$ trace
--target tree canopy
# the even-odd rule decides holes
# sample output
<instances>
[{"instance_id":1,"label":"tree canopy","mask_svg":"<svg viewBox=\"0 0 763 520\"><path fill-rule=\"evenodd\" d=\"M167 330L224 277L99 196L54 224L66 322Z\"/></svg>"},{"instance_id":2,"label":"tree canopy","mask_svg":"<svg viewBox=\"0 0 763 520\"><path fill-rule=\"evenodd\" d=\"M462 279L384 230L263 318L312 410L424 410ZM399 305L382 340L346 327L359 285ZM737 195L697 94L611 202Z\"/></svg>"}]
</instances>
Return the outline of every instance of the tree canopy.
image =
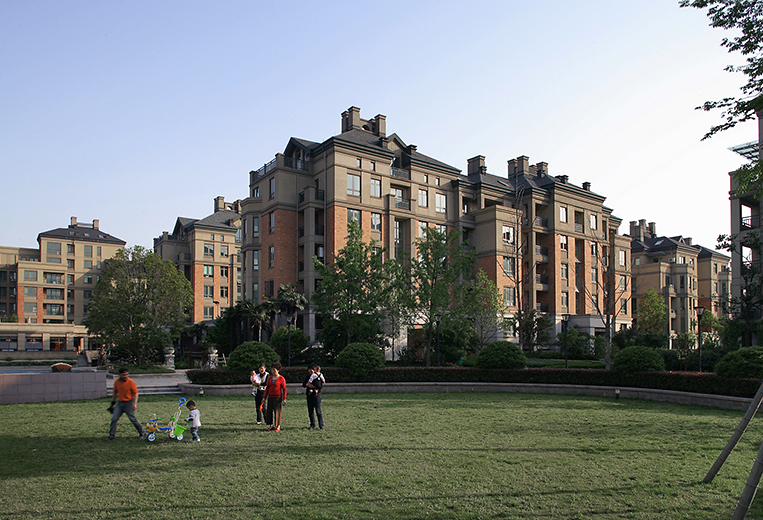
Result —
<instances>
[{"instance_id":1,"label":"tree canopy","mask_svg":"<svg viewBox=\"0 0 763 520\"><path fill-rule=\"evenodd\" d=\"M667 313L665 303L663 299L654 288L650 288L639 301L637 311L637 320L638 328L648 331L658 333L666 331L667 321Z\"/></svg>"},{"instance_id":2,"label":"tree canopy","mask_svg":"<svg viewBox=\"0 0 763 520\"><path fill-rule=\"evenodd\" d=\"M112 357L142 365L155 360L161 352L162 348L171 344L171 340L180 336L193 303L193 295L190 283L176 268L172 262L162 260L159 256L140 246L126 249L120 249L113 258L105 262L101 277L95 288L88 307L88 314L84 321L90 332L105 342L112 344Z\"/></svg>"}]
</instances>

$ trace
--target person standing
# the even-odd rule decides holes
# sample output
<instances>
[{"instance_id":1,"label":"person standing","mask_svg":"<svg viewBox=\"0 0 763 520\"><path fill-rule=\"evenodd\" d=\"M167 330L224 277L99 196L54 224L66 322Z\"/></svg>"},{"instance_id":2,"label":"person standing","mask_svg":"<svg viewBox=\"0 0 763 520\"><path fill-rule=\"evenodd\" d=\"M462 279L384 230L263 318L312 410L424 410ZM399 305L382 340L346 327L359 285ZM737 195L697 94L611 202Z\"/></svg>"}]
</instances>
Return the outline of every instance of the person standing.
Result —
<instances>
[{"instance_id":1,"label":"person standing","mask_svg":"<svg viewBox=\"0 0 763 520\"><path fill-rule=\"evenodd\" d=\"M282 407L286 402L286 379L279 373L282 367L280 363L276 362L271 365L271 374L267 383L265 391L265 396L267 404L266 417L266 421L269 425L266 431L273 431L280 432L281 425Z\"/></svg>"},{"instance_id":2,"label":"person standing","mask_svg":"<svg viewBox=\"0 0 763 520\"><path fill-rule=\"evenodd\" d=\"M129 378L129 372L127 368L121 368L119 371L119 377L114 383L111 406L112 416L108 440L112 440L116 437L117 423L122 414L126 414L139 433L139 439L144 439L146 435L142 425L135 415L135 411L137 407L138 393L137 385L133 380Z\"/></svg>"},{"instance_id":3,"label":"person standing","mask_svg":"<svg viewBox=\"0 0 763 520\"><path fill-rule=\"evenodd\" d=\"M316 364L311 364L308 368L308 374L303 384L306 389L307 406L310 423L309 429L315 429L316 424L315 417L317 414L319 428L323 431L324 425L321 408L321 390L325 381L323 376L320 371L320 367Z\"/></svg>"},{"instance_id":4,"label":"person standing","mask_svg":"<svg viewBox=\"0 0 763 520\"><path fill-rule=\"evenodd\" d=\"M193 400L186 402L186 405L190 412L190 416L186 420L187 423L190 423L190 429L192 436L192 442L200 442L200 439L198 435L198 429L201 425L200 418L200 411L196 408L195 403Z\"/></svg>"},{"instance_id":5,"label":"person standing","mask_svg":"<svg viewBox=\"0 0 763 520\"><path fill-rule=\"evenodd\" d=\"M256 424L259 425L263 423L263 407L265 403L264 395L269 377L269 373L265 370L267 369L264 363L259 366L257 373L253 369L250 377L253 387L253 394L255 397L255 401L257 413L257 419Z\"/></svg>"}]
</instances>

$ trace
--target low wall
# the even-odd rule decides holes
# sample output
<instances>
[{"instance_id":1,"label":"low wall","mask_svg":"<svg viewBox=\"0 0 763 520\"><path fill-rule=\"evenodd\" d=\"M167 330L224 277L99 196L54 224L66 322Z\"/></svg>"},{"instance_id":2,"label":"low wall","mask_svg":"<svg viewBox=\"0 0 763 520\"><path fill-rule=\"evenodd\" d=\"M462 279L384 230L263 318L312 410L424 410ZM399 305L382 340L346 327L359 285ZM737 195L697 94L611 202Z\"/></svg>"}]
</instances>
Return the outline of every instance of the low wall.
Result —
<instances>
[{"instance_id":1,"label":"low wall","mask_svg":"<svg viewBox=\"0 0 763 520\"><path fill-rule=\"evenodd\" d=\"M106 371L76 371L74 372L65 372L0 374L0 404L12 404L36 402L78 400L85 399L95 399L106 397Z\"/></svg>"},{"instance_id":2,"label":"low wall","mask_svg":"<svg viewBox=\"0 0 763 520\"><path fill-rule=\"evenodd\" d=\"M449 383L423 382L421 383L330 383L323 388L322 393L379 393L402 392L497 392L544 393L570 395L585 395L629 399L640 399L689 405L706 406L746 411L753 399L737 397L653 389L553 384L501 383ZM217 385L209 386L186 383L179 383L180 391L187 395L199 395L202 388L204 395L220 396L225 395L251 395L251 385ZM304 388L299 384L287 384L287 394L304 394Z\"/></svg>"}]
</instances>

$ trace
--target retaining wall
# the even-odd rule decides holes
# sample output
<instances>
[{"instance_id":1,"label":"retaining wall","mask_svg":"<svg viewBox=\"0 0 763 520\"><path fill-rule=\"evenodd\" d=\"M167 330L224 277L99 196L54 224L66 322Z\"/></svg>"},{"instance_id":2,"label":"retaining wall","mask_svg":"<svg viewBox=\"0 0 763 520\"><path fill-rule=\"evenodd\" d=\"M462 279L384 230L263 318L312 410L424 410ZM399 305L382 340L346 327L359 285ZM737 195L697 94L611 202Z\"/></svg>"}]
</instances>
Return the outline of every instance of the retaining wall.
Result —
<instances>
[{"instance_id":1,"label":"retaining wall","mask_svg":"<svg viewBox=\"0 0 763 520\"><path fill-rule=\"evenodd\" d=\"M106 397L106 371L76 371L69 372L0 374L0 404L12 404L36 402L77 400L86 399L95 399Z\"/></svg>"},{"instance_id":2,"label":"retaining wall","mask_svg":"<svg viewBox=\"0 0 763 520\"><path fill-rule=\"evenodd\" d=\"M691 405L706 406L746 411L753 399L736 397L652 389L558 384L494 383L446 383L428 382L426 383L331 383L324 386L322 394L337 393L442 392L498 392L543 393L575 395L589 395L622 399L640 399ZM222 385L208 386L186 383L179 383L180 391L187 395L199 395L201 388L205 395L251 395L251 385ZM299 384L287 384L287 394L304 394L304 388Z\"/></svg>"}]
</instances>

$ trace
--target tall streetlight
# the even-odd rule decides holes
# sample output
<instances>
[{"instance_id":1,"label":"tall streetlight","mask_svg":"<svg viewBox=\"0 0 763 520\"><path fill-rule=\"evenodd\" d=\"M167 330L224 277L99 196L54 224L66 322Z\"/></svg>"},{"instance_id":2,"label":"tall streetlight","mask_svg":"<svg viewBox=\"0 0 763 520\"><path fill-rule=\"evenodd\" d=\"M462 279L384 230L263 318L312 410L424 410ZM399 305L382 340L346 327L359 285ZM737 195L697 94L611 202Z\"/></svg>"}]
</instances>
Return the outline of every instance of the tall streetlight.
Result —
<instances>
[{"instance_id":1,"label":"tall streetlight","mask_svg":"<svg viewBox=\"0 0 763 520\"><path fill-rule=\"evenodd\" d=\"M442 315L438 313L434 315L437 327L437 366L440 366L440 326Z\"/></svg>"},{"instance_id":2,"label":"tall streetlight","mask_svg":"<svg viewBox=\"0 0 763 520\"><path fill-rule=\"evenodd\" d=\"M699 372L702 373L702 339L701 322L703 314L705 310L705 306L696 306L695 309L697 314L698 320L698 340L699 362Z\"/></svg>"},{"instance_id":3,"label":"tall streetlight","mask_svg":"<svg viewBox=\"0 0 763 520\"><path fill-rule=\"evenodd\" d=\"M287 318L288 332L287 355L287 366L291 367L290 363L291 359L290 348L290 344L291 330L293 319L293 315L290 314Z\"/></svg>"},{"instance_id":4,"label":"tall streetlight","mask_svg":"<svg viewBox=\"0 0 763 520\"><path fill-rule=\"evenodd\" d=\"M568 368L568 333L567 335L568 328L568 324L570 316L569 314L562 314L562 332L564 335L564 340L565 362L565 368Z\"/></svg>"}]
</instances>

